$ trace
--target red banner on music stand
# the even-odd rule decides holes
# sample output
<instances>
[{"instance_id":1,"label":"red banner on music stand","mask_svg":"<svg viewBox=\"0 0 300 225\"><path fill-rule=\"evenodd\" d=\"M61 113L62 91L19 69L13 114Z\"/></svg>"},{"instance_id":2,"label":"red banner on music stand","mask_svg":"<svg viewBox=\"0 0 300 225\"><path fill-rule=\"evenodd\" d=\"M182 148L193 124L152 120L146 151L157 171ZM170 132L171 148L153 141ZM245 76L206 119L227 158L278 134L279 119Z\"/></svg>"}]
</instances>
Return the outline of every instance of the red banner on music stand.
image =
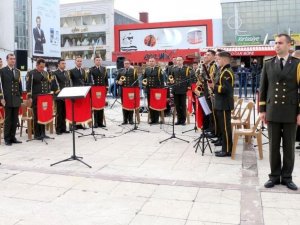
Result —
<instances>
[{"instance_id":1,"label":"red banner on music stand","mask_svg":"<svg viewBox=\"0 0 300 225\"><path fill-rule=\"evenodd\" d=\"M92 86L91 90L92 96L92 109L95 110L101 110L105 108L106 98L106 87L104 86Z\"/></svg>"},{"instance_id":2,"label":"red banner on music stand","mask_svg":"<svg viewBox=\"0 0 300 225\"><path fill-rule=\"evenodd\" d=\"M165 88L150 88L150 95L149 108L154 109L152 110L162 111L166 109L167 99L167 89Z\"/></svg>"},{"instance_id":3,"label":"red banner on music stand","mask_svg":"<svg viewBox=\"0 0 300 225\"><path fill-rule=\"evenodd\" d=\"M187 93L187 101L188 99L187 109L190 115L193 111L192 105L193 99L193 95L192 90L188 90Z\"/></svg>"},{"instance_id":4,"label":"red banner on music stand","mask_svg":"<svg viewBox=\"0 0 300 225\"><path fill-rule=\"evenodd\" d=\"M4 116L4 108L0 106L0 117L2 118L4 118L5 114ZM2 116L3 117L1 117L1 116Z\"/></svg>"},{"instance_id":5,"label":"red banner on music stand","mask_svg":"<svg viewBox=\"0 0 300 225\"><path fill-rule=\"evenodd\" d=\"M201 129L203 126L203 112L202 107L200 103L196 97L196 100L196 123L197 127Z\"/></svg>"},{"instance_id":6,"label":"red banner on music stand","mask_svg":"<svg viewBox=\"0 0 300 225\"><path fill-rule=\"evenodd\" d=\"M76 124L80 124L91 121L91 107L90 94L89 92L85 98L76 99L74 103L74 121ZM72 102L70 99L66 99L65 101L66 111L66 120L67 122L72 124Z\"/></svg>"},{"instance_id":7,"label":"red banner on music stand","mask_svg":"<svg viewBox=\"0 0 300 225\"><path fill-rule=\"evenodd\" d=\"M138 109L140 106L140 91L139 87L123 87L122 90L122 105L123 109L130 110Z\"/></svg>"},{"instance_id":8,"label":"red banner on music stand","mask_svg":"<svg viewBox=\"0 0 300 225\"><path fill-rule=\"evenodd\" d=\"M43 95L38 95L37 98L37 122L40 124L47 124L53 121L53 96L50 94L45 94Z\"/></svg>"}]
</instances>

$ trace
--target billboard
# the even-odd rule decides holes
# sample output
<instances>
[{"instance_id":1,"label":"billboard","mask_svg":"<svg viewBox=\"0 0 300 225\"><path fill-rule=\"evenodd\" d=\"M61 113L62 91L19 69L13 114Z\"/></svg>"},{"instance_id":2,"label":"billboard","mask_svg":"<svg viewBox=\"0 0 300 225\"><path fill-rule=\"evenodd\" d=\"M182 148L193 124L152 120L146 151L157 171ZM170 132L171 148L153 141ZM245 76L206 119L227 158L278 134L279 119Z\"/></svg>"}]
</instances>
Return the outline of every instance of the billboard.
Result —
<instances>
[{"instance_id":1,"label":"billboard","mask_svg":"<svg viewBox=\"0 0 300 225\"><path fill-rule=\"evenodd\" d=\"M142 51L159 50L182 49L197 49L202 48L207 46L207 27L204 25L200 25L198 26L193 26L156 28L144 29L120 30L119 38L120 48L120 52L135 51Z\"/></svg>"},{"instance_id":2,"label":"billboard","mask_svg":"<svg viewBox=\"0 0 300 225\"><path fill-rule=\"evenodd\" d=\"M33 56L42 57L61 57L60 32L60 15L59 0L33 0L32 3L32 50Z\"/></svg>"}]
</instances>

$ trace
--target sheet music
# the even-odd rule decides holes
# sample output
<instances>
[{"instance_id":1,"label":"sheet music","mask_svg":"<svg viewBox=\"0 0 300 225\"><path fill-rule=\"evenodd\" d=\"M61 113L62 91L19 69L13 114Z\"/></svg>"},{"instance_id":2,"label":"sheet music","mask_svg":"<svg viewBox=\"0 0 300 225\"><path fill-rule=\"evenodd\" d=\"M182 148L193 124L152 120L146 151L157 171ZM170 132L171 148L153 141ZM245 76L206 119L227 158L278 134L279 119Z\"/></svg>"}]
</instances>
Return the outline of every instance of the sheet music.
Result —
<instances>
[{"instance_id":1,"label":"sheet music","mask_svg":"<svg viewBox=\"0 0 300 225\"><path fill-rule=\"evenodd\" d=\"M208 115L212 113L210 109L204 96L203 96L199 98L198 97L199 102L202 107L203 111L205 114L206 115Z\"/></svg>"},{"instance_id":2,"label":"sheet music","mask_svg":"<svg viewBox=\"0 0 300 225\"><path fill-rule=\"evenodd\" d=\"M66 87L62 89L59 93L57 97L60 98L85 98L91 88L91 86L82 86L80 87Z\"/></svg>"}]
</instances>

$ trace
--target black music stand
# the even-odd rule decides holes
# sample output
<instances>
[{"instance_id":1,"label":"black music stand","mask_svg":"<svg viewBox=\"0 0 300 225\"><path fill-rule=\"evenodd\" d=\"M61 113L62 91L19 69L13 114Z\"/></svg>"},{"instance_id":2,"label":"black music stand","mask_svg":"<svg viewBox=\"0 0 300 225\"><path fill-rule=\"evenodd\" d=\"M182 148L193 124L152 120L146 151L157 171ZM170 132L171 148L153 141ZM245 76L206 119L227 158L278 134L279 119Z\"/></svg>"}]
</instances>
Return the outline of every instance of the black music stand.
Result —
<instances>
[{"instance_id":1,"label":"black music stand","mask_svg":"<svg viewBox=\"0 0 300 225\"><path fill-rule=\"evenodd\" d=\"M48 142L45 140L48 139L54 140L55 138L54 137L50 137L48 136L44 133L41 137L42 138L34 138L30 140L26 140L26 142L30 142L36 140L43 142L47 145L48 145ZM47 95L49 94L40 94L37 96ZM38 115L33 115L36 116ZM46 126L45 124L44 126Z\"/></svg>"},{"instance_id":2,"label":"black music stand","mask_svg":"<svg viewBox=\"0 0 300 225\"><path fill-rule=\"evenodd\" d=\"M97 136L105 137L105 134L97 134L94 130L94 121L93 117L94 118L92 106L93 99L92 98L92 87L90 90L90 107L92 123L92 132L89 134L84 134L77 132L78 133L81 135L77 137L79 138L89 136L93 136L94 140L97 141L96 135Z\"/></svg>"},{"instance_id":3,"label":"black music stand","mask_svg":"<svg viewBox=\"0 0 300 225\"><path fill-rule=\"evenodd\" d=\"M199 136L197 143L192 147L196 148L195 151L196 154L199 147L200 148L202 153L202 157L204 154L205 150L207 146L209 147L211 154L212 152L212 150L207 135L204 130L203 126L202 124L201 132L202 130L200 137ZM207 104L205 97L203 95L196 100L199 101L201 106L203 110L202 110L205 116L206 114L206 116L212 113ZM203 125L204 123L204 115L203 117ZM198 103L196 102L196 103L197 105ZM196 118L196 115L195 116Z\"/></svg>"},{"instance_id":4,"label":"black music stand","mask_svg":"<svg viewBox=\"0 0 300 225\"><path fill-rule=\"evenodd\" d=\"M75 127L74 108L74 104L76 99L85 98L91 88L90 86L87 86L83 87L67 87L63 89L62 90L57 97L59 99L70 99L72 103L72 127L73 147L73 155L70 155L72 156L68 158L49 165L52 166L65 162L76 160L80 162L90 168L92 168L92 167L80 159L82 159L82 157L80 157L76 156L75 145Z\"/></svg>"},{"instance_id":5,"label":"black music stand","mask_svg":"<svg viewBox=\"0 0 300 225\"><path fill-rule=\"evenodd\" d=\"M124 134L125 134L139 130L139 131L148 132L150 131L138 128L137 123L137 117L136 113L137 111L136 107L137 103L136 104L137 98L135 94L134 95L134 127L128 131L125 132ZM132 86L140 79L138 78L131 86L132 88L136 88ZM141 100L139 99L138 99L139 101ZM139 90L140 92L140 89Z\"/></svg>"},{"instance_id":6,"label":"black music stand","mask_svg":"<svg viewBox=\"0 0 300 225\"><path fill-rule=\"evenodd\" d=\"M188 143L190 142L181 138L176 137L175 130L175 105L173 104L173 111L172 115L173 113L172 124L172 133L171 137L168 138L159 142L159 144L160 144L169 140L173 139L177 139L187 143Z\"/></svg>"}]
</instances>

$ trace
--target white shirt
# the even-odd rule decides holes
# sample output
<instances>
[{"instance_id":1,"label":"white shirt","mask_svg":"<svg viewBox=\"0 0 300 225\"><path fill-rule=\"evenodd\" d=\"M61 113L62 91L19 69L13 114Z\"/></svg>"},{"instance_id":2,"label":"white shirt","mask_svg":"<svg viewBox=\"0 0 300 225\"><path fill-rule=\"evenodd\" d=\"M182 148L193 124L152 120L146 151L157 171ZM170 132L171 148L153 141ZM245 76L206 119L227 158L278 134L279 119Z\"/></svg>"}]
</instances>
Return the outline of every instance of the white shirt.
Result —
<instances>
[{"instance_id":1,"label":"white shirt","mask_svg":"<svg viewBox=\"0 0 300 225\"><path fill-rule=\"evenodd\" d=\"M280 58L281 58L285 59L281 62L283 62L283 65L284 67L289 57L289 54L284 57L281 57L277 56L277 57L280 62Z\"/></svg>"}]
</instances>

